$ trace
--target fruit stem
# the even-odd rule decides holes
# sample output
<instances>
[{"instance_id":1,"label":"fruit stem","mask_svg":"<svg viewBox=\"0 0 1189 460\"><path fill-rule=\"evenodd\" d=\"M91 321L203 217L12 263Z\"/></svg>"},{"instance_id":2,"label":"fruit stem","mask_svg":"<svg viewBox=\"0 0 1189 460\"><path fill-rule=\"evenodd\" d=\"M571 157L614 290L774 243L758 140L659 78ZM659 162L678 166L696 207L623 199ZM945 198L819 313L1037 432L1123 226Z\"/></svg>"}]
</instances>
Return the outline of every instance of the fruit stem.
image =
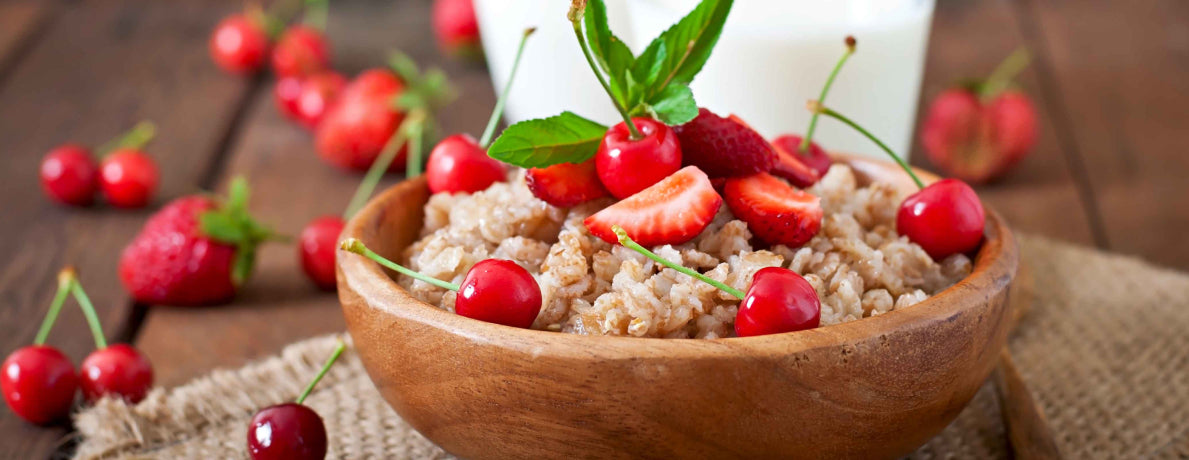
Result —
<instances>
[{"instance_id":1,"label":"fruit stem","mask_svg":"<svg viewBox=\"0 0 1189 460\"><path fill-rule=\"evenodd\" d=\"M819 101L811 100L807 103L807 107L811 112L827 115L840 121L858 131L876 144L890 156L911 178L919 188L925 188L925 185L913 171L911 167L899 156L894 153L889 147L869 132L845 116L823 105Z\"/></svg>"},{"instance_id":2,"label":"fruit stem","mask_svg":"<svg viewBox=\"0 0 1189 460\"><path fill-rule=\"evenodd\" d=\"M825 83L817 100L823 103L836 77L845 63L855 51L856 47L856 39L852 36L847 36L845 39L846 50L836 64ZM819 115L816 111L811 117L811 121L804 137L799 146L799 151L803 154L808 152L816 127Z\"/></svg>"},{"instance_id":3,"label":"fruit stem","mask_svg":"<svg viewBox=\"0 0 1189 460\"><path fill-rule=\"evenodd\" d=\"M67 266L60 271L58 275L58 284L57 291L49 309L34 339L34 345L43 345L47 339L50 332L57 319L66 299L69 295L71 291L71 287L75 279L75 273L73 267Z\"/></svg>"},{"instance_id":4,"label":"fruit stem","mask_svg":"<svg viewBox=\"0 0 1189 460\"><path fill-rule=\"evenodd\" d=\"M402 146L406 143L409 125L423 118L424 111L419 109L407 117L387 141L378 157L369 168L343 213L343 219L348 220L364 205L387 170Z\"/></svg>"},{"instance_id":5,"label":"fruit stem","mask_svg":"<svg viewBox=\"0 0 1189 460\"><path fill-rule=\"evenodd\" d=\"M726 292L740 299L745 298L745 293L726 284L711 278L687 267L682 266L663 258L640 245L630 238L624 230L620 226L616 225L612 227L612 231L617 235L619 243L623 246L633 250L663 265L682 273L702 281Z\"/></svg>"},{"instance_id":6,"label":"fruit stem","mask_svg":"<svg viewBox=\"0 0 1189 460\"><path fill-rule=\"evenodd\" d=\"M421 174L422 160L422 145L424 134L424 124L419 121L408 125L408 146L406 160L406 178L412 178Z\"/></svg>"},{"instance_id":7,"label":"fruit stem","mask_svg":"<svg viewBox=\"0 0 1189 460\"><path fill-rule=\"evenodd\" d=\"M336 347L329 358L324 364L316 376L309 383L295 401L298 404L302 404L317 384L324 376L330 368L345 350L347 345L340 339L337 343Z\"/></svg>"},{"instance_id":8,"label":"fruit stem","mask_svg":"<svg viewBox=\"0 0 1189 460\"><path fill-rule=\"evenodd\" d=\"M94 306L82 287L77 277L73 277L70 288L72 293L79 304L85 316L92 333L97 349L103 349L107 347L107 343L97 315Z\"/></svg>"},{"instance_id":9,"label":"fruit stem","mask_svg":"<svg viewBox=\"0 0 1189 460\"><path fill-rule=\"evenodd\" d=\"M118 137L107 142L99 148L100 156L105 156L119 149L140 149L154 138L156 131L155 124L149 121L141 121L132 128Z\"/></svg>"},{"instance_id":10,"label":"fruit stem","mask_svg":"<svg viewBox=\"0 0 1189 460\"><path fill-rule=\"evenodd\" d=\"M328 4L327 0L305 0L306 10L304 14L303 22L307 25L321 32L325 32L328 20Z\"/></svg>"},{"instance_id":11,"label":"fruit stem","mask_svg":"<svg viewBox=\"0 0 1189 460\"><path fill-rule=\"evenodd\" d=\"M490 118L479 142L479 147L485 150L488 147L503 112L506 101L516 75L521 60L522 54L529 37L535 32L536 27L528 27L524 32L519 44L510 75L506 84L496 103Z\"/></svg>"},{"instance_id":12,"label":"fruit stem","mask_svg":"<svg viewBox=\"0 0 1189 460\"><path fill-rule=\"evenodd\" d=\"M997 66L984 82L979 89L979 96L984 99L992 98L1005 89L1018 74L1029 65L1031 58L1029 51L1024 47L1020 47L1015 50Z\"/></svg>"},{"instance_id":13,"label":"fruit stem","mask_svg":"<svg viewBox=\"0 0 1189 460\"><path fill-rule=\"evenodd\" d=\"M355 238L347 238L340 245L340 249L357 254L362 255L388 268L415 279L423 281L432 285L456 292L460 289L459 285L427 276L395 263L375 253L365 246L362 242Z\"/></svg>"},{"instance_id":14,"label":"fruit stem","mask_svg":"<svg viewBox=\"0 0 1189 460\"><path fill-rule=\"evenodd\" d=\"M581 21L585 8L586 4L585 0L573 0L568 16L581 49L586 60L590 68L610 99L617 112L620 114L629 130L631 140L638 140L643 138L643 136L633 123L625 108L621 107L619 103L615 98L609 87L595 63L582 32L582 26Z\"/></svg>"}]
</instances>

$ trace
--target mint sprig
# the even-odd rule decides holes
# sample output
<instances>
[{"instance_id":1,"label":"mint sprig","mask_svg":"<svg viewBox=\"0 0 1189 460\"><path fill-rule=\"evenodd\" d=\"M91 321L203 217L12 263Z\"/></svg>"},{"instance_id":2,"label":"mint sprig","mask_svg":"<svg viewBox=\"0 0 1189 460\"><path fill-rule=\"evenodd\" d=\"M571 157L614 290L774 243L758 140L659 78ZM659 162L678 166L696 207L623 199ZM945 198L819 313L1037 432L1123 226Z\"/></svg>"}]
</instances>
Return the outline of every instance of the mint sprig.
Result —
<instances>
[{"instance_id":1,"label":"mint sprig","mask_svg":"<svg viewBox=\"0 0 1189 460\"><path fill-rule=\"evenodd\" d=\"M596 153L607 127L567 111L548 118L528 120L515 124L505 129L501 135L488 149L489 156L501 161L527 168L544 167L562 163L580 163L590 158Z\"/></svg>"}]
</instances>

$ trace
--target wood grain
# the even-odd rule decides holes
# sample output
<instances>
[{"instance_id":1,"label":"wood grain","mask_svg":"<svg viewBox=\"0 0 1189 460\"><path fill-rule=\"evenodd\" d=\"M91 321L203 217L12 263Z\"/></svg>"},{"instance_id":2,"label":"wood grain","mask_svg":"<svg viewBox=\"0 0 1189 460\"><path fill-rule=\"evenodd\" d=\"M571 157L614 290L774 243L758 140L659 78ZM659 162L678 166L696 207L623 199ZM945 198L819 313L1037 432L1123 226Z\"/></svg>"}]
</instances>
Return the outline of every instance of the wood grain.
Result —
<instances>
[{"instance_id":1,"label":"wood grain","mask_svg":"<svg viewBox=\"0 0 1189 460\"><path fill-rule=\"evenodd\" d=\"M17 1L6 3L0 3L0 82L18 62L25 52L37 42L36 34L43 28L49 17L53 15L55 8L49 2L25 1Z\"/></svg>"}]
</instances>

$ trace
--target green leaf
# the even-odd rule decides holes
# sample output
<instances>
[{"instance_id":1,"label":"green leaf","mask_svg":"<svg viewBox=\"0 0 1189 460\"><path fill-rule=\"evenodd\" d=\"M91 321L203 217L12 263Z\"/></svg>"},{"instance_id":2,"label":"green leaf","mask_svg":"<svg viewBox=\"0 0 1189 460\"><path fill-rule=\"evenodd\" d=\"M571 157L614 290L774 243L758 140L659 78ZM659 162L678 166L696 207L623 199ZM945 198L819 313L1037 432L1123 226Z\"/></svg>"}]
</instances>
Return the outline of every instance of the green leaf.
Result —
<instances>
[{"instance_id":1,"label":"green leaf","mask_svg":"<svg viewBox=\"0 0 1189 460\"><path fill-rule=\"evenodd\" d=\"M667 52L662 65L661 74L645 94L650 99L661 92L670 84L689 84L707 61L721 33L724 24L732 6L734 0L702 0L696 8L650 43L641 56L651 53L660 54L659 50L653 51L653 48L665 47Z\"/></svg>"},{"instance_id":2,"label":"green leaf","mask_svg":"<svg viewBox=\"0 0 1189 460\"><path fill-rule=\"evenodd\" d=\"M671 84L648 103L654 115L665 124L672 126L686 123L694 119L698 114L698 108L692 92L688 86L681 84Z\"/></svg>"},{"instance_id":3,"label":"green leaf","mask_svg":"<svg viewBox=\"0 0 1189 460\"><path fill-rule=\"evenodd\" d=\"M663 42L659 42L658 46L654 47L650 46L636 59L631 70L632 75L635 80L646 87L650 87L654 85L661 72L668 55L666 46Z\"/></svg>"},{"instance_id":4,"label":"green leaf","mask_svg":"<svg viewBox=\"0 0 1189 460\"><path fill-rule=\"evenodd\" d=\"M627 97L628 86L626 82L625 75L631 68L635 59L627 45L610 31L606 14L606 7L603 0L588 0L583 20L589 48L599 66L609 77L609 82L613 95L622 106L626 107L630 106Z\"/></svg>"},{"instance_id":5,"label":"green leaf","mask_svg":"<svg viewBox=\"0 0 1189 460\"><path fill-rule=\"evenodd\" d=\"M527 168L536 167L544 167L566 162L579 163L590 158L596 153L599 145L608 128L567 111L553 117L523 121L508 127L491 145L487 151L490 156L503 162Z\"/></svg>"},{"instance_id":6,"label":"green leaf","mask_svg":"<svg viewBox=\"0 0 1189 460\"><path fill-rule=\"evenodd\" d=\"M242 286L249 278L253 270L255 261L256 247L257 246L253 243L239 245L236 252L231 275L234 286Z\"/></svg>"},{"instance_id":7,"label":"green leaf","mask_svg":"<svg viewBox=\"0 0 1189 460\"><path fill-rule=\"evenodd\" d=\"M202 234L217 241L228 244L237 244L243 241L249 240L251 236L242 224L242 220L231 213L223 211L206 211L199 215L200 230Z\"/></svg>"}]
</instances>

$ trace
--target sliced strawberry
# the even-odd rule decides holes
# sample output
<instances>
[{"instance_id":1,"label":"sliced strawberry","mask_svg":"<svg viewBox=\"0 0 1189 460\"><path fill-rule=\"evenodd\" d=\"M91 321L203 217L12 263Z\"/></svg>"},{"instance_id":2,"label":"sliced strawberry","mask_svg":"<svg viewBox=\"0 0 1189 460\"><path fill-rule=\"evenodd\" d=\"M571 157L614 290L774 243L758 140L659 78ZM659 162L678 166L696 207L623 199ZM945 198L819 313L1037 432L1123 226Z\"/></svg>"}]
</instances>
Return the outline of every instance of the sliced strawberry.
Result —
<instances>
[{"instance_id":1,"label":"sliced strawberry","mask_svg":"<svg viewBox=\"0 0 1189 460\"><path fill-rule=\"evenodd\" d=\"M698 117L688 123L673 128L680 140L683 164L696 166L703 170L710 177L729 177L744 176L771 170L776 159L776 154L770 145L763 137L733 115L728 118L719 117L705 108L700 108Z\"/></svg>"},{"instance_id":2,"label":"sliced strawberry","mask_svg":"<svg viewBox=\"0 0 1189 460\"><path fill-rule=\"evenodd\" d=\"M570 163L562 163L544 168L532 168L527 171L525 179L528 187L534 196L556 207L571 207L609 194L600 181L596 169L594 157L584 162L578 164Z\"/></svg>"},{"instance_id":3,"label":"sliced strawberry","mask_svg":"<svg viewBox=\"0 0 1189 460\"><path fill-rule=\"evenodd\" d=\"M680 244L688 241L703 231L714 217L722 203L722 198L714 189L707 175L695 166L687 166L649 187L588 217L584 222L591 233L610 243L618 242L612 230L613 224L622 227L633 240L646 247L668 244Z\"/></svg>"},{"instance_id":4,"label":"sliced strawberry","mask_svg":"<svg viewBox=\"0 0 1189 460\"><path fill-rule=\"evenodd\" d=\"M773 142L773 147L777 154L777 161L770 173L774 175L785 179L797 187L807 187L816 183L820 178L819 173L805 164L802 160L804 158L791 151L787 150L780 144Z\"/></svg>"},{"instance_id":5,"label":"sliced strawberry","mask_svg":"<svg viewBox=\"0 0 1189 460\"><path fill-rule=\"evenodd\" d=\"M729 179L725 186L725 199L733 214L747 223L752 233L769 244L782 244L792 247L798 247L809 241L820 230L823 213L819 197L795 188L766 172L747 177Z\"/></svg>"},{"instance_id":6,"label":"sliced strawberry","mask_svg":"<svg viewBox=\"0 0 1189 460\"><path fill-rule=\"evenodd\" d=\"M773 140L772 144L776 147L794 155L805 165L816 171L819 177L825 175L828 171L833 161L823 148L816 143L811 141L806 153L800 152L800 145L803 138L797 135L782 135Z\"/></svg>"}]
</instances>

